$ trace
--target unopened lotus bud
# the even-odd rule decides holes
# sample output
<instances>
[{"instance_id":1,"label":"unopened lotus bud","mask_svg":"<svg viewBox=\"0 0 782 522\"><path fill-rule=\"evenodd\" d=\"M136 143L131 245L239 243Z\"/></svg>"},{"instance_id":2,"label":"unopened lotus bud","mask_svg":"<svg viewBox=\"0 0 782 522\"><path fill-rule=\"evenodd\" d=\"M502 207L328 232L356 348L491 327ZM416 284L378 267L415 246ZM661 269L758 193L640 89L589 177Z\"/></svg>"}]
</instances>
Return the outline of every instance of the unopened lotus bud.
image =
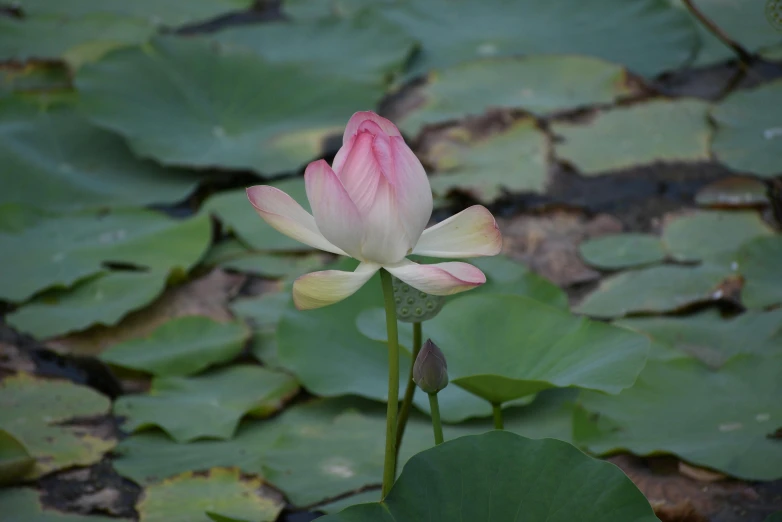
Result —
<instances>
[{"instance_id":1,"label":"unopened lotus bud","mask_svg":"<svg viewBox=\"0 0 782 522\"><path fill-rule=\"evenodd\" d=\"M429 339L424 343L414 364L413 371L413 380L424 392L431 394L436 393L446 387L449 381L445 357L441 350Z\"/></svg>"},{"instance_id":2,"label":"unopened lotus bud","mask_svg":"<svg viewBox=\"0 0 782 522\"><path fill-rule=\"evenodd\" d=\"M398 321L411 323L422 322L434 318L442 308L445 301L444 297L431 295L416 289L393 277L393 285L397 316Z\"/></svg>"}]
</instances>

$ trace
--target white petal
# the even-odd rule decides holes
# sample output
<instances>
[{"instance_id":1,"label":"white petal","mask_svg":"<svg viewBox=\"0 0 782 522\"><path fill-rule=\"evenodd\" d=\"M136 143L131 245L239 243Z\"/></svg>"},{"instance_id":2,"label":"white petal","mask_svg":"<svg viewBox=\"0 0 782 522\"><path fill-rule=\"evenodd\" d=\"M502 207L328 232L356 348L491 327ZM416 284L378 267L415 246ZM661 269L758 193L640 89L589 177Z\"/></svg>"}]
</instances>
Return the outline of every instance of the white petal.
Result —
<instances>
[{"instance_id":1,"label":"white petal","mask_svg":"<svg viewBox=\"0 0 782 522\"><path fill-rule=\"evenodd\" d=\"M364 220L364 237L362 247L362 259L383 265L400 263L411 251L414 245L410 240L401 224L393 189L387 180L383 179L378 185L378 189L371 207L362 216Z\"/></svg>"},{"instance_id":2,"label":"white petal","mask_svg":"<svg viewBox=\"0 0 782 522\"><path fill-rule=\"evenodd\" d=\"M397 278L417 289L433 295L449 295L469 290L485 283L486 279L481 270L467 263L457 262L447 262L435 264L423 265L414 263L408 260L393 266L385 266L384 268Z\"/></svg>"},{"instance_id":3,"label":"white petal","mask_svg":"<svg viewBox=\"0 0 782 522\"><path fill-rule=\"evenodd\" d=\"M309 164L305 172L305 180L307 196L311 205L318 230L331 242L355 258L360 257L363 232L362 220L358 210L346 191L339 179L324 160L319 160Z\"/></svg>"},{"instance_id":4,"label":"white petal","mask_svg":"<svg viewBox=\"0 0 782 522\"><path fill-rule=\"evenodd\" d=\"M306 211L292 198L284 192L274 187L260 185L251 187L246 190L248 198L260 216L272 227L289 237L315 248L340 255L347 255L344 251L331 243L320 233L313 217Z\"/></svg>"},{"instance_id":5,"label":"white petal","mask_svg":"<svg viewBox=\"0 0 782 522\"><path fill-rule=\"evenodd\" d=\"M363 286L377 271L381 266L371 263L361 263L354 272L349 272L334 270L320 271L307 274L296 279L293 286L293 297L294 303L299 310L306 310L318 308L338 302L350 296Z\"/></svg>"},{"instance_id":6,"label":"white petal","mask_svg":"<svg viewBox=\"0 0 782 522\"><path fill-rule=\"evenodd\" d=\"M415 254L446 258L460 258L497 255L502 249L502 237L495 220L491 213L483 206L475 205L429 228L424 231L414 249Z\"/></svg>"},{"instance_id":7,"label":"white petal","mask_svg":"<svg viewBox=\"0 0 782 522\"><path fill-rule=\"evenodd\" d=\"M407 146L402 137L391 137L389 145L389 153L393 166L388 176L396 194L397 211L400 217L400 221L408 237L413 245L418 241L431 216L433 207L432 193L427 175L421 163L411 149Z\"/></svg>"}]
</instances>

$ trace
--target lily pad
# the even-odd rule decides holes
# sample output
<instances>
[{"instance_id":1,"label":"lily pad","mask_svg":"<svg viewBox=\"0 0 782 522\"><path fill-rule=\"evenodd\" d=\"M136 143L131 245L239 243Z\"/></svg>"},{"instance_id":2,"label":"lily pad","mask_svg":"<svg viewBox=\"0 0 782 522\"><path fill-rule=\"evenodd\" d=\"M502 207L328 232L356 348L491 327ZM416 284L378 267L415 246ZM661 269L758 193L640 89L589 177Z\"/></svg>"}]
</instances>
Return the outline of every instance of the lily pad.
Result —
<instances>
[{"instance_id":1,"label":"lily pad","mask_svg":"<svg viewBox=\"0 0 782 522\"><path fill-rule=\"evenodd\" d=\"M744 286L742 290L742 302L749 308L763 308L782 302L782 274L779 269L782 264L782 236L759 237L746 243L739 252L738 257L739 269L745 279Z\"/></svg>"},{"instance_id":2,"label":"lily pad","mask_svg":"<svg viewBox=\"0 0 782 522\"><path fill-rule=\"evenodd\" d=\"M243 323L237 322L222 323L203 316L185 316L170 321L157 328L148 337L134 339L114 345L100 355L100 359L113 365L147 372L159 377L174 376L186 376L196 373L213 364L231 360L240 353L249 335L249 330Z\"/></svg>"},{"instance_id":3,"label":"lily pad","mask_svg":"<svg viewBox=\"0 0 782 522\"><path fill-rule=\"evenodd\" d=\"M321 518L321 522L389 522L405 520L470 520L535 522L545 520L552 522L576 520L587 522L652 522L657 520L648 501L624 473L609 463L593 459L567 443L554 440L532 440L504 431L494 431L485 434L458 438L416 455L405 467L399 479L383 502L356 506L337 514Z\"/></svg>"},{"instance_id":4,"label":"lily pad","mask_svg":"<svg viewBox=\"0 0 782 522\"><path fill-rule=\"evenodd\" d=\"M707 264L695 267L664 265L623 272L603 279L597 289L590 294L576 307L575 312L591 316L603 318L620 317L630 313L651 312L666 312L678 310L695 303L716 300L722 297L721 285L737 275L728 267L715 264Z\"/></svg>"},{"instance_id":5,"label":"lily pad","mask_svg":"<svg viewBox=\"0 0 782 522\"><path fill-rule=\"evenodd\" d=\"M711 114L717 126L711 145L712 150L717 159L735 171L755 174L760 176L771 177L779 175L782 171L779 160L779 152L782 141L782 105L777 102L782 94L782 80L777 80L750 90L739 90L731 94L712 110Z\"/></svg>"},{"instance_id":6,"label":"lily pad","mask_svg":"<svg viewBox=\"0 0 782 522\"><path fill-rule=\"evenodd\" d=\"M5 513L11 513L16 517L8 522L122 522L128 520L94 515L86 516L70 513L63 513L50 509L45 509L41 503L39 494L35 489L21 488L0 489L0 504L3 508Z\"/></svg>"},{"instance_id":7,"label":"lily pad","mask_svg":"<svg viewBox=\"0 0 782 522\"><path fill-rule=\"evenodd\" d=\"M597 114L592 121L586 124L568 123L554 123L551 130L564 139L555 145L555 152L558 157L571 163L583 174L589 176L659 162L693 162L709 160L709 138L711 133L707 117L709 105L704 101L693 99L682 99L674 101L660 100L611 109Z\"/></svg>"},{"instance_id":8,"label":"lily pad","mask_svg":"<svg viewBox=\"0 0 782 522\"><path fill-rule=\"evenodd\" d=\"M247 414L262 417L268 416L280 409L285 402L298 392L298 385L295 379L289 375L255 366L244 365L230 367L197 377L161 377L154 380L148 395L122 396L114 403L114 415L127 417L124 427L131 432L157 425L178 442L182 443L201 438L229 439L233 436L242 417Z\"/></svg>"},{"instance_id":9,"label":"lily pad","mask_svg":"<svg viewBox=\"0 0 782 522\"><path fill-rule=\"evenodd\" d=\"M44 293L20 307L6 316L7 323L20 331L28 333L39 338L48 338L75 331L79 331L96 324L107 326L115 325L130 312L139 309L151 302L163 292L168 277L166 272L150 272L119 271L101 274L78 284L67 290L55 290Z\"/></svg>"},{"instance_id":10,"label":"lily pad","mask_svg":"<svg viewBox=\"0 0 782 522\"><path fill-rule=\"evenodd\" d=\"M0 380L0 428L23 444L27 451L36 461L34 467L25 474L24 478L30 480L53 471L77 465L89 465L99 461L116 444L116 440L102 438L94 434L91 427L74 423L63 424L71 419L107 415L111 401L91 389L65 381L39 379L26 374L19 374Z\"/></svg>"},{"instance_id":11,"label":"lily pad","mask_svg":"<svg viewBox=\"0 0 782 522\"><path fill-rule=\"evenodd\" d=\"M487 282L467 294L452 296L452 300L469 295L484 294L506 294L526 296L539 302L565 310L569 309L567 294L558 286L528 269L525 265L503 256L486 257L470 259L469 262L482 270L487 278Z\"/></svg>"},{"instance_id":12,"label":"lily pad","mask_svg":"<svg viewBox=\"0 0 782 522\"><path fill-rule=\"evenodd\" d=\"M666 362L650 361L634 386L614 398L591 392L582 393L581 402L587 411L598 416L596 423L583 416L575 426L576 440L598 455L625 449L640 455L671 453L695 465L707 467L747 480L772 480L782 478L782 444L768 436L782 425L782 410L778 398L782 392L779 370L782 365L782 353L778 352L769 356L747 355L733 358L718 371L712 371L696 360L679 360Z\"/></svg>"},{"instance_id":13,"label":"lily pad","mask_svg":"<svg viewBox=\"0 0 782 522\"><path fill-rule=\"evenodd\" d=\"M743 243L754 238L772 235L773 231L761 218L757 212L751 211L700 211L673 219L666 224L663 233L662 239L668 252L676 259L682 261L696 261L713 258L736 251Z\"/></svg>"},{"instance_id":14,"label":"lily pad","mask_svg":"<svg viewBox=\"0 0 782 522\"><path fill-rule=\"evenodd\" d=\"M431 69L443 68L475 58L549 54L576 54L596 56L609 61L626 65L631 71L648 76L679 67L689 59L697 44L697 37L694 26L685 14L669 5L663 0L642 0L634 2L632 10L622 0L603 0L591 3L587 13L582 10L583 5L575 0L554 3L543 0L532 0L521 3L509 3L503 0L452 3L447 0L400 1L379 6L380 12L391 21L400 25L421 42L421 51L412 64L410 75L422 74Z\"/></svg>"},{"instance_id":15,"label":"lily pad","mask_svg":"<svg viewBox=\"0 0 782 522\"><path fill-rule=\"evenodd\" d=\"M241 478L239 469L235 468L225 469L215 468L204 474L185 473L146 487L143 497L136 507L142 522L210 522L214 520L233 520L247 522L273 522L284 508L284 503L278 494L265 487L264 482L258 478ZM222 518L209 515L218 515Z\"/></svg>"},{"instance_id":16,"label":"lily pad","mask_svg":"<svg viewBox=\"0 0 782 522\"><path fill-rule=\"evenodd\" d=\"M490 402L501 403L526 396L547 388L575 386L614 394L632 385L645 362L648 340L643 336L599 322L573 316L568 312L547 306L525 297L505 295L468 295L448 304L437 317L427 323L427 333L446 354L451 382Z\"/></svg>"},{"instance_id":17,"label":"lily pad","mask_svg":"<svg viewBox=\"0 0 782 522\"><path fill-rule=\"evenodd\" d=\"M12 435L4 430L0 429L0 486L4 486L13 483L28 474L35 465L35 459L31 457L24 445Z\"/></svg>"},{"instance_id":18,"label":"lily pad","mask_svg":"<svg viewBox=\"0 0 782 522\"><path fill-rule=\"evenodd\" d=\"M288 291L266 293L256 298L235 300L231 304L231 311L237 316L249 321L253 331L250 349L254 357L267 366L275 368L280 367L277 345L276 333L278 324L292 297Z\"/></svg>"},{"instance_id":19,"label":"lily pad","mask_svg":"<svg viewBox=\"0 0 782 522\"><path fill-rule=\"evenodd\" d=\"M666 256L661 240L656 236L648 234L617 234L599 237L582 242L579 246L581 256L587 263L598 268L613 270L656 263L664 260Z\"/></svg>"},{"instance_id":20,"label":"lily pad","mask_svg":"<svg viewBox=\"0 0 782 522\"><path fill-rule=\"evenodd\" d=\"M538 115L574 109L588 105L607 104L632 92L627 83L627 75L621 66L588 56L546 56L534 55L521 58L505 58L476 60L431 73L426 84L415 95L417 106L399 120L400 129L413 135L429 124L459 119L469 115L480 115L492 108L520 108Z\"/></svg>"},{"instance_id":21,"label":"lily pad","mask_svg":"<svg viewBox=\"0 0 782 522\"><path fill-rule=\"evenodd\" d=\"M458 128L445 135L443 140L433 145L429 153L429 159L441 173L431 178L431 186L435 195L442 196L455 189L469 192L480 201L490 203L502 194L502 189L518 192L524 191L543 192L547 179L547 167L548 141L546 135L537 129L535 121L530 117L519 121L505 131L474 142L467 132Z\"/></svg>"},{"instance_id":22,"label":"lily pad","mask_svg":"<svg viewBox=\"0 0 782 522\"><path fill-rule=\"evenodd\" d=\"M155 38L145 47L116 51L97 63L83 67L75 78L84 110L94 122L124 136L133 150L142 157L151 157L164 164L231 169L247 169L269 174L293 170L324 152L323 140L329 135L341 133L346 115L375 105L383 95L383 88L339 77L325 77L300 64L283 64L266 61L251 50L221 45L204 38L182 38L168 36Z\"/></svg>"},{"instance_id":23,"label":"lily pad","mask_svg":"<svg viewBox=\"0 0 782 522\"><path fill-rule=\"evenodd\" d=\"M131 264L137 267L165 272L175 270L184 273L197 263L208 247L211 240L211 224L207 216L202 215L186 220L171 219L160 213L141 209L117 210L108 213L89 211L65 215L45 215L35 218L29 213L22 214L19 208L8 205L0 208L3 218L20 220L25 224L12 230L0 228L0 263L4 268L0 276L0 297L13 301L23 301L41 290L53 287L67 287L80 280L104 271L107 263Z\"/></svg>"},{"instance_id":24,"label":"lily pad","mask_svg":"<svg viewBox=\"0 0 782 522\"><path fill-rule=\"evenodd\" d=\"M73 109L72 103L34 103L17 96L11 96L0 101L0 161L3 165L4 173L14 183L8 183L0 195L0 203L20 203L52 211L68 211L92 208L173 203L182 200L193 191L205 175L164 168L150 161L138 159L129 149L122 139L111 133L91 125Z\"/></svg>"}]
</instances>

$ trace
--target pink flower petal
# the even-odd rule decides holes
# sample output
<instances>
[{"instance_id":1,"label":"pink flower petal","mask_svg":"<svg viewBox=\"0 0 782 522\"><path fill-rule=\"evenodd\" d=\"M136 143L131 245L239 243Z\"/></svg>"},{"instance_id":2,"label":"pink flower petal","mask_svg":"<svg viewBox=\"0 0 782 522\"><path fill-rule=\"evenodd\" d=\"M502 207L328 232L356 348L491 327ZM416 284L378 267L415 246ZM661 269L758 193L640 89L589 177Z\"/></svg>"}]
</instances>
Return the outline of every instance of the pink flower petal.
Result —
<instances>
[{"instance_id":1,"label":"pink flower petal","mask_svg":"<svg viewBox=\"0 0 782 522\"><path fill-rule=\"evenodd\" d=\"M260 185L251 187L246 190L248 198L259 215L272 227L289 237L315 248L340 255L347 255L344 251L328 241L319 231L314 218L286 193L274 187Z\"/></svg>"},{"instance_id":2,"label":"pink flower petal","mask_svg":"<svg viewBox=\"0 0 782 522\"><path fill-rule=\"evenodd\" d=\"M354 114L347 123L345 131L343 135L343 145L347 143L358 131L364 121L371 121L378 125L382 132L389 136L402 136L398 129L391 121L376 114L370 111L361 111Z\"/></svg>"},{"instance_id":3,"label":"pink flower petal","mask_svg":"<svg viewBox=\"0 0 782 522\"><path fill-rule=\"evenodd\" d=\"M400 220L406 234L413 245L417 243L428 222L431 217L433 206L432 194L427 175L421 163L410 148L406 144L402 137L391 137L390 142L390 150L393 166L392 173L388 175L394 188Z\"/></svg>"},{"instance_id":4,"label":"pink flower petal","mask_svg":"<svg viewBox=\"0 0 782 522\"><path fill-rule=\"evenodd\" d=\"M424 231L414 249L415 254L446 258L460 258L497 255L502 249L502 237L493 215L483 206L475 205L429 228Z\"/></svg>"},{"instance_id":5,"label":"pink flower petal","mask_svg":"<svg viewBox=\"0 0 782 522\"><path fill-rule=\"evenodd\" d=\"M397 265L383 267L393 275L413 287L424 292L434 295L449 295L469 290L485 283L486 279L481 270L467 263L455 262L449 262L426 265L417 264L407 260Z\"/></svg>"},{"instance_id":6,"label":"pink flower petal","mask_svg":"<svg viewBox=\"0 0 782 522\"><path fill-rule=\"evenodd\" d=\"M294 303L299 310L308 310L323 307L340 301L350 296L363 286L377 271L381 266L369 263L361 263L354 272L349 272L334 270L320 271L307 274L296 279L293 286L293 295Z\"/></svg>"},{"instance_id":7,"label":"pink flower petal","mask_svg":"<svg viewBox=\"0 0 782 522\"><path fill-rule=\"evenodd\" d=\"M373 152L374 136L367 132L362 132L352 140L350 149L340 169L336 168L337 164L335 159L334 169L350 198L361 213L365 214L374 203L379 184L384 177L380 165L377 161Z\"/></svg>"},{"instance_id":8,"label":"pink flower petal","mask_svg":"<svg viewBox=\"0 0 782 522\"><path fill-rule=\"evenodd\" d=\"M319 160L309 164L305 172L305 180L307 196L311 205L317 227L326 239L346 252L352 257L357 258L361 257L361 248L363 233L363 226L361 217L358 210L335 173L331 169L326 161Z\"/></svg>"}]
</instances>

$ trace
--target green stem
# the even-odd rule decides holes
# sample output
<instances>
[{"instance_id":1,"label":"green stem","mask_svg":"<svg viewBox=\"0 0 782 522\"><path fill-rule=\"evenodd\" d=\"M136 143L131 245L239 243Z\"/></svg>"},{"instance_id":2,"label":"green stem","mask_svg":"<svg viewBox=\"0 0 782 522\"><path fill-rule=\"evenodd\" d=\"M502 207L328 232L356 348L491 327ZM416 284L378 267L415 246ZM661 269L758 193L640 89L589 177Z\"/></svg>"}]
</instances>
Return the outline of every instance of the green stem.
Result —
<instances>
[{"instance_id":1,"label":"green stem","mask_svg":"<svg viewBox=\"0 0 782 522\"><path fill-rule=\"evenodd\" d=\"M382 499L388 494L395 480L396 454L396 433L399 387L399 353L396 309L391 274L381 268L380 273L384 297L388 343L389 365L386 435L384 466L382 489Z\"/></svg>"},{"instance_id":2,"label":"green stem","mask_svg":"<svg viewBox=\"0 0 782 522\"><path fill-rule=\"evenodd\" d=\"M500 403L492 403L493 414L494 422L494 428L500 430L504 429L503 417Z\"/></svg>"},{"instance_id":3,"label":"green stem","mask_svg":"<svg viewBox=\"0 0 782 522\"><path fill-rule=\"evenodd\" d=\"M411 411L412 403L417 386L413 380L413 367L422 345L422 327L420 321L413 323L413 336L412 357L410 367L408 380L404 397L400 410L396 431L396 452L397 460L400 449L410 411Z\"/></svg>"},{"instance_id":4,"label":"green stem","mask_svg":"<svg viewBox=\"0 0 782 522\"><path fill-rule=\"evenodd\" d=\"M429 399L431 412L431 416L434 434L435 445L443 444L443 435L440 417L438 398L436 393L429 393Z\"/></svg>"}]
</instances>

